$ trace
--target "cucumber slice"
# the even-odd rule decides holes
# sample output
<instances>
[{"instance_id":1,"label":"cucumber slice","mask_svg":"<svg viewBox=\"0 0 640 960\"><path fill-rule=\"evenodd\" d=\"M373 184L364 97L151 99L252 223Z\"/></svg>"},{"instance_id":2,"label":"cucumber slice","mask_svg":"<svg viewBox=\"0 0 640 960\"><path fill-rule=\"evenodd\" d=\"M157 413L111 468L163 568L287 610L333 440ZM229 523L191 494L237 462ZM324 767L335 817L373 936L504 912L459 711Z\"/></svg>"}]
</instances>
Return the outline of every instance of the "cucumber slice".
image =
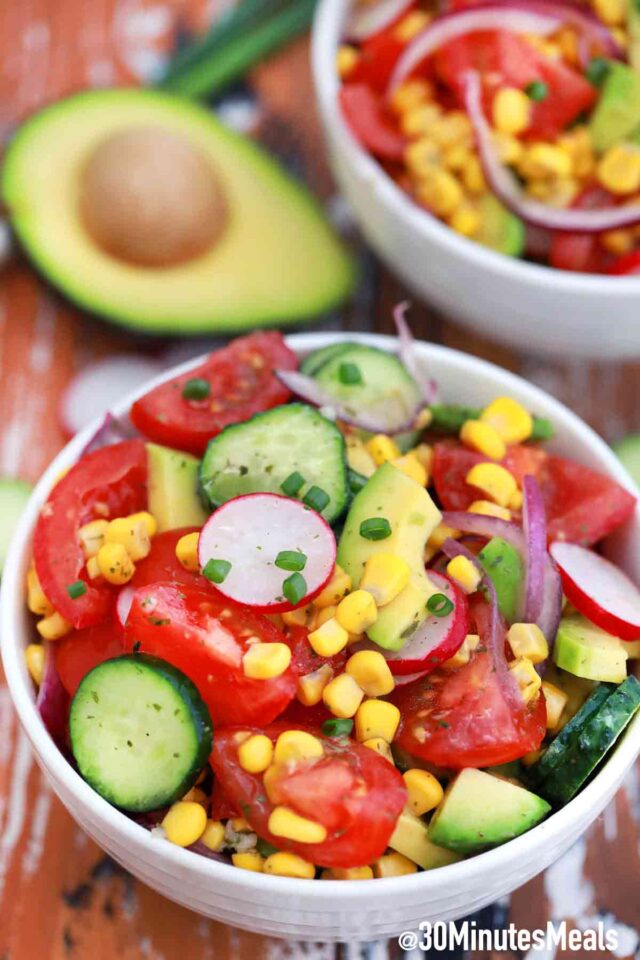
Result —
<instances>
[{"instance_id":1,"label":"cucumber slice","mask_svg":"<svg viewBox=\"0 0 640 960\"><path fill-rule=\"evenodd\" d=\"M598 681L617 683L622 682L627 674L627 654L624 643L617 638L596 626L579 614L562 618L557 632L553 655L554 661L558 667L582 678Z\"/></svg>"},{"instance_id":2,"label":"cucumber slice","mask_svg":"<svg viewBox=\"0 0 640 960\"><path fill-rule=\"evenodd\" d=\"M28 483L16 478L0 478L0 575L1 575L13 534L25 506L30 496L32 488Z\"/></svg>"},{"instance_id":3,"label":"cucumber slice","mask_svg":"<svg viewBox=\"0 0 640 960\"><path fill-rule=\"evenodd\" d=\"M283 494L282 484L293 474L298 474L305 480L293 495L305 502L312 487L320 488L329 497L328 504L318 511L329 522L333 522L346 507L350 494L347 476L344 438L336 426L311 407L300 403L291 403L259 414L245 422L228 427L210 441L200 466L200 486L205 498L213 509L235 497L258 492Z\"/></svg>"},{"instance_id":4,"label":"cucumber slice","mask_svg":"<svg viewBox=\"0 0 640 960\"><path fill-rule=\"evenodd\" d=\"M617 455L636 483L640 485L640 434L635 434L625 438L613 445L614 451Z\"/></svg>"},{"instance_id":5,"label":"cucumber slice","mask_svg":"<svg viewBox=\"0 0 640 960\"><path fill-rule=\"evenodd\" d=\"M524 564L519 552L510 544L499 537L495 537L487 543L478 556L479 560L495 587L500 611L509 624L516 622L518 612L520 608L524 581Z\"/></svg>"},{"instance_id":6,"label":"cucumber slice","mask_svg":"<svg viewBox=\"0 0 640 960\"><path fill-rule=\"evenodd\" d=\"M540 793L553 804L560 806L571 800L611 749L640 707L640 682L633 676L629 676L608 696L595 714L583 724L576 738L567 751L562 761L539 786Z\"/></svg>"},{"instance_id":7,"label":"cucumber slice","mask_svg":"<svg viewBox=\"0 0 640 960\"><path fill-rule=\"evenodd\" d=\"M300 366L300 371L308 376L313 376L330 360L351 348L354 344L347 342L341 342L316 350L303 360Z\"/></svg>"},{"instance_id":8,"label":"cucumber slice","mask_svg":"<svg viewBox=\"0 0 640 960\"><path fill-rule=\"evenodd\" d=\"M537 762L526 769L526 778L529 783L536 785L549 776L565 762L568 752L572 748L578 737L581 730L600 709L615 688L613 685L603 683L598 685L589 696L582 706L552 741Z\"/></svg>"},{"instance_id":9,"label":"cucumber slice","mask_svg":"<svg viewBox=\"0 0 640 960\"><path fill-rule=\"evenodd\" d=\"M72 751L82 776L98 793L115 806L133 812L148 812L167 806L185 794L195 781L210 755L212 744L212 726L208 710L194 685L182 672L159 658L139 654L120 657L103 662L88 673L81 682L71 704L69 726Z\"/></svg>"}]
</instances>

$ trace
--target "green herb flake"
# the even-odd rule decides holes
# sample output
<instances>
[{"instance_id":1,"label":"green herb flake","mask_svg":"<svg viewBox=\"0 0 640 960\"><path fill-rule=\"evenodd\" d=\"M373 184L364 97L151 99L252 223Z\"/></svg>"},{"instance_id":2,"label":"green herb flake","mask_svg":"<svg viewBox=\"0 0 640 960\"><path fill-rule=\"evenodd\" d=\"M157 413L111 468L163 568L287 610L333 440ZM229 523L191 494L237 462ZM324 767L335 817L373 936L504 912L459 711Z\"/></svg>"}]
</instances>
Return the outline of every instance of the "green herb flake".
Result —
<instances>
[{"instance_id":1,"label":"green herb flake","mask_svg":"<svg viewBox=\"0 0 640 960\"><path fill-rule=\"evenodd\" d=\"M547 83L539 80L532 81L525 89L525 92L532 101L540 102L546 99L549 93L549 88Z\"/></svg>"},{"instance_id":2,"label":"green herb flake","mask_svg":"<svg viewBox=\"0 0 640 960\"><path fill-rule=\"evenodd\" d=\"M442 617L446 616L452 612L454 608L453 602L443 593L435 593L427 600L427 610L431 613L438 617Z\"/></svg>"},{"instance_id":3,"label":"green herb flake","mask_svg":"<svg viewBox=\"0 0 640 960\"><path fill-rule=\"evenodd\" d=\"M77 580L67 586L67 592L70 598L73 600L77 599L87 593L87 586L85 582L81 580Z\"/></svg>"},{"instance_id":4,"label":"green herb flake","mask_svg":"<svg viewBox=\"0 0 640 960\"><path fill-rule=\"evenodd\" d=\"M211 384L204 378L197 377L188 380L184 385L182 391L182 395L185 400L203 400L210 396L211 390Z\"/></svg>"},{"instance_id":5,"label":"green herb flake","mask_svg":"<svg viewBox=\"0 0 640 960\"><path fill-rule=\"evenodd\" d=\"M331 738L348 737L351 733L355 722L349 718L331 718L326 720L322 723L321 730L324 735Z\"/></svg>"},{"instance_id":6,"label":"green herb flake","mask_svg":"<svg viewBox=\"0 0 640 960\"><path fill-rule=\"evenodd\" d=\"M326 508L330 501L330 496L320 487L315 485L310 487L303 499L305 505L319 513Z\"/></svg>"},{"instance_id":7,"label":"green herb flake","mask_svg":"<svg viewBox=\"0 0 640 960\"><path fill-rule=\"evenodd\" d=\"M307 557L302 551L288 550L279 552L275 560L275 566L284 570L294 572L302 571L305 567L307 561Z\"/></svg>"},{"instance_id":8,"label":"green herb flake","mask_svg":"<svg viewBox=\"0 0 640 960\"><path fill-rule=\"evenodd\" d=\"M299 572L293 572L291 576L284 580L282 587L283 593L287 600L294 606L298 605L302 599L306 596L307 590L307 585L305 580Z\"/></svg>"},{"instance_id":9,"label":"green herb flake","mask_svg":"<svg viewBox=\"0 0 640 960\"><path fill-rule=\"evenodd\" d=\"M231 562L221 559L212 559L207 562L202 571L203 575L213 583L220 584L224 582L232 567Z\"/></svg>"},{"instance_id":10,"label":"green herb flake","mask_svg":"<svg viewBox=\"0 0 640 960\"><path fill-rule=\"evenodd\" d=\"M341 383L345 385L360 385L364 382L360 368L355 363L345 362L340 364L338 371L338 377Z\"/></svg>"},{"instance_id":11,"label":"green herb flake","mask_svg":"<svg viewBox=\"0 0 640 960\"><path fill-rule=\"evenodd\" d=\"M280 488L285 495L289 497L294 497L298 494L305 483L305 479L299 472L294 471L286 478L280 486Z\"/></svg>"},{"instance_id":12,"label":"green herb flake","mask_svg":"<svg viewBox=\"0 0 640 960\"><path fill-rule=\"evenodd\" d=\"M361 536L366 539L374 541L386 539L392 535L391 526L387 518L383 517L372 517L361 522L359 530Z\"/></svg>"}]
</instances>

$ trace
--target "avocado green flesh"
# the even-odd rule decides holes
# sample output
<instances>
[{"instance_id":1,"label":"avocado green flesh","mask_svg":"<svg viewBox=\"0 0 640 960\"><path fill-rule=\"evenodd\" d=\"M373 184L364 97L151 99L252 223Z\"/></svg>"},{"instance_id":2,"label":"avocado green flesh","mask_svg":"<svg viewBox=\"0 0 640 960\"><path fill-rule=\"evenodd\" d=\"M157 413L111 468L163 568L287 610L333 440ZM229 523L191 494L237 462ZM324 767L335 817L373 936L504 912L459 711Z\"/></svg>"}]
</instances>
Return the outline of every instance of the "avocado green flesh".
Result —
<instances>
[{"instance_id":1,"label":"avocado green flesh","mask_svg":"<svg viewBox=\"0 0 640 960\"><path fill-rule=\"evenodd\" d=\"M479 560L495 587L500 611L509 623L514 623L517 619L524 579L524 568L523 561L518 551L502 538L496 537L487 543L478 556Z\"/></svg>"},{"instance_id":2,"label":"avocado green flesh","mask_svg":"<svg viewBox=\"0 0 640 960\"><path fill-rule=\"evenodd\" d=\"M613 449L636 483L640 485L640 434L629 436L614 444Z\"/></svg>"},{"instance_id":3,"label":"avocado green flesh","mask_svg":"<svg viewBox=\"0 0 640 960\"><path fill-rule=\"evenodd\" d=\"M551 809L545 800L522 787L511 782L476 769L466 768L460 772L448 788L443 799L432 819L429 828L429 838L433 843L462 854L470 854L501 844L518 836L530 829L543 819Z\"/></svg>"},{"instance_id":4,"label":"avocado green flesh","mask_svg":"<svg viewBox=\"0 0 640 960\"><path fill-rule=\"evenodd\" d=\"M486 194L481 201L481 216L482 224L481 231L474 239L481 244L506 255L517 257L521 255L524 249L525 241L525 230L523 222L506 208L500 202L493 194Z\"/></svg>"},{"instance_id":5,"label":"avocado green flesh","mask_svg":"<svg viewBox=\"0 0 640 960\"><path fill-rule=\"evenodd\" d=\"M376 471L352 502L339 543L337 562L350 575L355 589L359 586L367 560L376 553L386 553L401 557L407 562L412 571L409 583L393 601L379 609L377 621L367 632L369 639L386 649L399 650L425 617L427 599L437 591L426 576L424 564L424 549L427 539L440 521L441 514L424 488L389 463L385 463ZM380 540L368 540L359 533L363 521L375 517L385 517L389 522L392 532L388 538Z\"/></svg>"},{"instance_id":6,"label":"avocado green flesh","mask_svg":"<svg viewBox=\"0 0 640 960\"><path fill-rule=\"evenodd\" d=\"M640 129L640 74L630 67L616 61L611 61L608 73L603 85L599 100L594 110L589 123L589 130L595 149L599 151L604 151L622 140L630 138Z\"/></svg>"},{"instance_id":7,"label":"avocado green flesh","mask_svg":"<svg viewBox=\"0 0 640 960\"><path fill-rule=\"evenodd\" d=\"M352 264L310 195L256 145L228 129L207 111L194 104L157 91L126 89L82 92L45 109L24 124L7 149L1 183L2 200L7 207L14 231L36 267L74 303L123 325L145 331L180 334L246 328L275 323L279 325L320 313L336 305L348 295L354 279ZM171 268L145 268L125 263L102 251L85 230L78 211L79 173L96 146L123 128L159 126L183 137L211 161L227 201L229 222L219 242L200 256Z\"/></svg>"},{"instance_id":8,"label":"avocado green flesh","mask_svg":"<svg viewBox=\"0 0 640 960\"><path fill-rule=\"evenodd\" d=\"M159 532L191 526L202 526L206 520L208 515L203 508L198 492L199 479L198 474L200 462L197 458L185 453L152 443L147 443L148 489L148 502L149 510L156 520Z\"/></svg>"},{"instance_id":9,"label":"avocado green flesh","mask_svg":"<svg viewBox=\"0 0 640 960\"><path fill-rule=\"evenodd\" d=\"M596 681L618 683L625 679L627 672L627 652L622 641L597 627L581 616L577 615L563 618L560 623L555 642L553 657L557 666L577 676Z\"/></svg>"}]
</instances>

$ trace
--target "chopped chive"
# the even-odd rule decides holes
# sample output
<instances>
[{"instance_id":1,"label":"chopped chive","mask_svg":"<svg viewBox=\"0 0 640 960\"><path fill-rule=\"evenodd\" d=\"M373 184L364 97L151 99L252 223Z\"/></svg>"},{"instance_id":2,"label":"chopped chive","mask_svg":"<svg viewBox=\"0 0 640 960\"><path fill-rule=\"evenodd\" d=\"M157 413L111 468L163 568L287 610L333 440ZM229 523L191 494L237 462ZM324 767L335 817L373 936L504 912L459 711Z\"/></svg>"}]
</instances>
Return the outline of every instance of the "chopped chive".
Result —
<instances>
[{"instance_id":1,"label":"chopped chive","mask_svg":"<svg viewBox=\"0 0 640 960\"><path fill-rule=\"evenodd\" d=\"M287 600L294 606L300 603L307 593L307 585L303 576L298 572L293 572L291 576L285 579L282 587L283 593Z\"/></svg>"},{"instance_id":2,"label":"chopped chive","mask_svg":"<svg viewBox=\"0 0 640 960\"><path fill-rule=\"evenodd\" d=\"M189 400L201 400L205 399L210 395L211 389L211 384L205 378L192 378L185 383L182 392L183 398Z\"/></svg>"},{"instance_id":3,"label":"chopped chive","mask_svg":"<svg viewBox=\"0 0 640 960\"><path fill-rule=\"evenodd\" d=\"M354 720L346 718L331 718L326 720L322 723L321 730L324 735L328 737L345 737L350 735L354 725Z\"/></svg>"},{"instance_id":4,"label":"chopped chive","mask_svg":"<svg viewBox=\"0 0 640 960\"><path fill-rule=\"evenodd\" d=\"M289 571L300 571L304 569L307 561L307 557L302 551L285 551L279 552L275 560L275 564L278 568Z\"/></svg>"},{"instance_id":5,"label":"chopped chive","mask_svg":"<svg viewBox=\"0 0 640 960\"><path fill-rule=\"evenodd\" d=\"M435 593L427 600L427 610L436 616L440 617L447 616L454 609L454 605L452 601L442 593Z\"/></svg>"},{"instance_id":6,"label":"chopped chive","mask_svg":"<svg viewBox=\"0 0 640 960\"><path fill-rule=\"evenodd\" d=\"M366 476L348 467L347 472L347 476L350 492L354 495L358 493L366 484L368 480Z\"/></svg>"},{"instance_id":7,"label":"chopped chive","mask_svg":"<svg viewBox=\"0 0 640 960\"><path fill-rule=\"evenodd\" d=\"M74 600L87 593L87 586L85 582L81 580L77 580L67 586L67 592L70 598Z\"/></svg>"},{"instance_id":8,"label":"chopped chive","mask_svg":"<svg viewBox=\"0 0 640 960\"><path fill-rule=\"evenodd\" d=\"M232 564L228 561L221 559L210 559L203 568L202 572L205 577L211 581L217 584L223 583L232 568Z\"/></svg>"},{"instance_id":9,"label":"chopped chive","mask_svg":"<svg viewBox=\"0 0 640 960\"><path fill-rule=\"evenodd\" d=\"M319 513L330 503L330 496L321 488L315 485L310 487L302 502L307 506Z\"/></svg>"},{"instance_id":10,"label":"chopped chive","mask_svg":"<svg viewBox=\"0 0 640 960\"><path fill-rule=\"evenodd\" d=\"M585 75L587 79L593 86L600 87L606 79L610 69L610 64L604 57L596 57L591 60L586 68Z\"/></svg>"},{"instance_id":11,"label":"chopped chive","mask_svg":"<svg viewBox=\"0 0 640 960\"><path fill-rule=\"evenodd\" d=\"M362 537L369 540L382 540L388 538L391 534L391 527L389 521L384 517L375 517L364 520L360 525L359 532Z\"/></svg>"},{"instance_id":12,"label":"chopped chive","mask_svg":"<svg viewBox=\"0 0 640 960\"><path fill-rule=\"evenodd\" d=\"M525 92L531 100L538 102L545 100L549 92L548 84L542 81L537 80L532 82L525 88Z\"/></svg>"},{"instance_id":13,"label":"chopped chive","mask_svg":"<svg viewBox=\"0 0 640 960\"><path fill-rule=\"evenodd\" d=\"M283 482L280 487L285 496L294 497L298 494L305 482L305 478L298 472L294 470Z\"/></svg>"},{"instance_id":14,"label":"chopped chive","mask_svg":"<svg viewBox=\"0 0 640 960\"><path fill-rule=\"evenodd\" d=\"M363 378L359 366L354 363L346 362L340 364L338 371L338 376L341 383L347 385L358 385L363 383Z\"/></svg>"}]
</instances>

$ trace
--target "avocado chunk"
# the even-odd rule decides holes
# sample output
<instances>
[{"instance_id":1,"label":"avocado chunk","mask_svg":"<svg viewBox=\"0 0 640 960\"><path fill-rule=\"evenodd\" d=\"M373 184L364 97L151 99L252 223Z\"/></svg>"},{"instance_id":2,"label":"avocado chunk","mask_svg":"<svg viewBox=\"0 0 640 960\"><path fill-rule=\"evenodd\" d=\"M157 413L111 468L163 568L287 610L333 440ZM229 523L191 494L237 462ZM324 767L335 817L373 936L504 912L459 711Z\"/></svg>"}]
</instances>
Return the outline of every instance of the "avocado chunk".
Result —
<instances>
[{"instance_id":1,"label":"avocado chunk","mask_svg":"<svg viewBox=\"0 0 640 960\"><path fill-rule=\"evenodd\" d=\"M481 229L474 239L483 245L503 254L517 257L521 255L524 249L525 239L525 228L523 222L503 205L493 194L487 193L480 200Z\"/></svg>"},{"instance_id":2,"label":"avocado chunk","mask_svg":"<svg viewBox=\"0 0 640 960\"><path fill-rule=\"evenodd\" d=\"M290 323L328 310L348 296L355 278L352 262L311 196L257 145L226 127L201 106L159 91L138 89L88 90L49 106L25 122L6 150L0 192L15 233L29 257L50 283L81 307L131 329L168 334L190 334ZM171 212L128 256L126 223L139 240L156 210ZM144 145L144 133L147 145L167 141L179 162L172 167L161 149L147 149L145 164L134 165ZM172 241L186 228L184 244L173 250ZM181 171L180 189L170 189ZM164 240L168 245L167 261L162 262ZM150 263L151 246L159 247Z\"/></svg>"},{"instance_id":3,"label":"avocado chunk","mask_svg":"<svg viewBox=\"0 0 640 960\"><path fill-rule=\"evenodd\" d=\"M466 768L459 773L446 790L445 795L431 821L429 828L429 838L435 844L463 854L472 854L503 843L520 835L533 827L547 815L551 808L547 801L511 781L471 768Z\"/></svg>"},{"instance_id":4,"label":"avocado chunk","mask_svg":"<svg viewBox=\"0 0 640 960\"><path fill-rule=\"evenodd\" d=\"M339 543L337 562L351 577L355 589L360 583L367 560L376 553L385 553L399 556L407 562L412 571L409 583L396 598L379 610L377 621L368 631L369 638L381 647L391 650L399 650L425 617L427 599L437 591L426 576L424 562L424 548L427 540L441 519L441 514L425 488L389 463L385 463L378 469L352 501ZM360 529L362 522L375 517L387 518L392 534L384 539L370 540L361 535Z\"/></svg>"},{"instance_id":5,"label":"avocado chunk","mask_svg":"<svg viewBox=\"0 0 640 960\"><path fill-rule=\"evenodd\" d=\"M627 672L626 666L628 657L625 645L622 641L594 625L578 614L561 619L555 642L553 657L557 666L577 676L592 680L617 683L625 679Z\"/></svg>"},{"instance_id":6,"label":"avocado chunk","mask_svg":"<svg viewBox=\"0 0 640 960\"><path fill-rule=\"evenodd\" d=\"M149 512L155 517L158 527L158 532L190 526L202 526L208 517L203 507L198 494L198 481L199 461L191 455L156 444L147 443L148 489L148 498Z\"/></svg>"},{"instance_id":7,"label":"avocado chunk","mask_svg":"<svg viewBox=\"0 0 640 960\"><path fill-rule=\"evenodd\" d=\"M589 124L589 130L595 149L601 153L620 141L630 138L640 127L640 74L628 66L616 61L611 61L607 75L602 88L599 100L592 114Z\"/></svg>"},{"instance_id":8,"label":"avocado chunk","mask_svg":"<svg viewBox=\"0 0 640 960\"><path fill-rule=\"evenodd\" d=\"M524 580L524 564L519 552L511 545L501 538L495 537L487 543L478 556L479 560L495 587L500 611L509 624L516 621L520 604Z\"/></svg>"},{"instance_id":9,"label":"avocado chunk","mask_svg":"<svg viewBox=\"0 0 640 960\"><path fill-rule=\"evenodd\" d=\"M419 818L404 810L398 819L394 832L389 841L389 847L401 854L425 870L447 865L462 859L460 855L450 850L438 846L429 839L427 824Z\"/></svg>"}]
</instances>

